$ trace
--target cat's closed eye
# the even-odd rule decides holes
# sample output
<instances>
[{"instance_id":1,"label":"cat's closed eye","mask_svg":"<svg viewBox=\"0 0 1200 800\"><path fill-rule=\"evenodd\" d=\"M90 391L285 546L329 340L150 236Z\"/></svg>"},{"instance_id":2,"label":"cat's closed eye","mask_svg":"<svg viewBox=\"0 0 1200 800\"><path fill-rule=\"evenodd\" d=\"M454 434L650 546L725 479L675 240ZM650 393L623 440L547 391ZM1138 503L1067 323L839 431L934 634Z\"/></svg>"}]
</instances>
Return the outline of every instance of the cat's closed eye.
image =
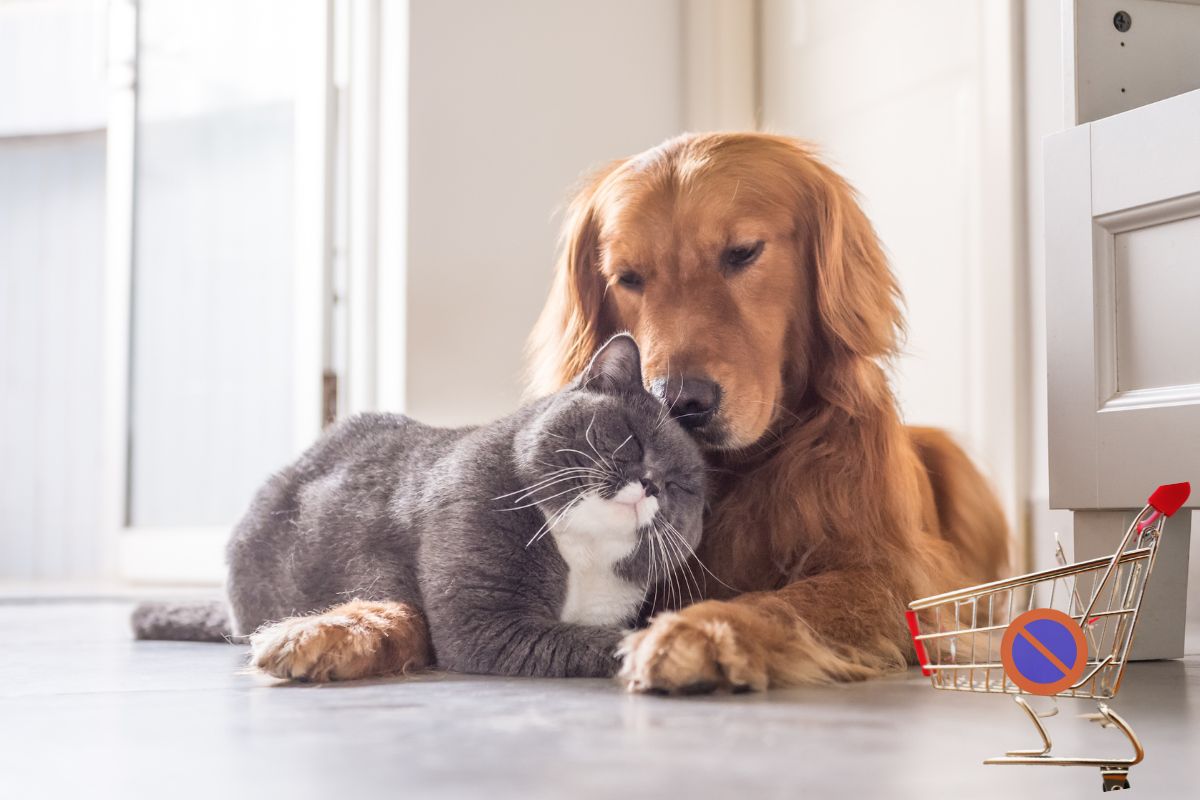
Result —
<instances>
[{"instance_id":1,"label":"cat's closed eye","mask_svg":"<svg viewBox=\"0 0 1200 800\"><path fill-rule=\"evenodd\" d=\"M614 451L612 455L613 460L619 463L626 464L633 464L640 463L644 456L644 452L641 442L636 435L631 433Z\"/></svg>"},{"instance_id":2,"label":"cat's closed eye","mask_svg":"<svg viewBox=\"0 0 1200 800\"><path fill-rule=\"evenodd\" d=\"M676 491L695 496L699 493L697 488L687 483L678 481L667 481L666 486L668 492L674 492Z\"/></svg>"}]
</instances>

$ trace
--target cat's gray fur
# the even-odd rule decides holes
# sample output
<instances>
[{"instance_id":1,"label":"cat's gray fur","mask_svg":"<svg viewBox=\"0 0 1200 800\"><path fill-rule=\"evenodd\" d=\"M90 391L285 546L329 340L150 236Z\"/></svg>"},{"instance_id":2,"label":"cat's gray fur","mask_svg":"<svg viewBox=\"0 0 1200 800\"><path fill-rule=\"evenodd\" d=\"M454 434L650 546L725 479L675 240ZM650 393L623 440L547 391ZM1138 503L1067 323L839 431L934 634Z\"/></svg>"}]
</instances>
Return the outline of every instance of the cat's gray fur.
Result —
<instances>
[{"instance_id":1,"label":"cat's gray fur","mask_svg":"<svg viewBox=\"0 0 1200 800\"><path fill-rule=\"evenodd\" d=\"M704 471L699 448L642 386L640 358L632 337L613 338L572 385L497 422L474 428L438 429L399 415L364 414L337 425L295 463L270 479L234 531L228 550L229 576L227 587L234 634L248 634L266 622L319 610L353 598L407 602L425 612L438 667L451 670L511 675L602 676L615 672L614 650L639 609L605 626L562 621L569 570L552 534L530 541L570 501L587 491L609 499L624 486L650 476L659 489L656 527L639 529L635 548L613 568L646 595L688 552L664 538L667 522L693 550L700 538ZM134 630L143 638L179 631L174 609L159 605L140 608Z\"/></svg>"}]
</instances>

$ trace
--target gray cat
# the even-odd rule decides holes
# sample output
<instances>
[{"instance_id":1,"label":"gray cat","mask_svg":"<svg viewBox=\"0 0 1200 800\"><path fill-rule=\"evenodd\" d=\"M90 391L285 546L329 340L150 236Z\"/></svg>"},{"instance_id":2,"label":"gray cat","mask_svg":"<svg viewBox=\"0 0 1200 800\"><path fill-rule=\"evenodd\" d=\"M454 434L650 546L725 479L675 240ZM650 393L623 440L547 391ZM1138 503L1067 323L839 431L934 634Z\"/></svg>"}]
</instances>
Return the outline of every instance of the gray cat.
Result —
<instances>
[{"instance_id":1,"label":"gray cat","mask_svg":"<svg viewBox=\"0 0 1200 800\"><path fill-rule=\"evenodd\" d=\"M423 612L436 665L454 671L529 676L607 676L616 672L616 646L660 585L698 546L702 525L704 466L698 447L642 385L639 349L631 336L617 335L598 352L585 372L566 388L488 426L436 429L399 415L365 414L336 425L296 462L269 480L234 531L228 550L228 593L234 634L247 634L282 618L321 610L355 597L403 604ZM134 626L139 638L211 639L223 627L210 608L147 604L135 611Z\"/></svg>"}]
</instances>

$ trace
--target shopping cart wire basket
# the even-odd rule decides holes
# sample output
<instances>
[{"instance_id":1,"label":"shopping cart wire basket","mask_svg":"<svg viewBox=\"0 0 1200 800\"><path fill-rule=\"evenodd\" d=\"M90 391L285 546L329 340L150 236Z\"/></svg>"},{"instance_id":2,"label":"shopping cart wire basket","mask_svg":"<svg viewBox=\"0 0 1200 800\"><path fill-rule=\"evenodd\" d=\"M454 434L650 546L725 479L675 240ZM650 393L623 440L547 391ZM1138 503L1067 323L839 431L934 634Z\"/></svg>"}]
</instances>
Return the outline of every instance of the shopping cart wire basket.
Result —
<instances>
[{"instance_id":1,"label":"shopping cart wire basket","mask_svg":"<svg viewBox=\"0 0 1200 800\"><path fill-rule=\"evenodd\" d=\"M1143 598L1151 576L1166 518L1182 507L1191 492L1189 483L1159 486L1129 526L1117 550L1109 556L1068 564L1060 544L1055 547L1058 567L924 598L909 603L907 620L919 664L935 689L1011 695L1035 727L1043 743L1040 749L1009 751L1005 756L990 758L983 763L1099 767L1104 791L1128 788L1128 769L1142 760L1145 751L1129 724L1104 703L1098 701L1098 712L1086 717L1124 734L1132 748L1132 756L1123 758L1062 757L1051 755L1052 742L1041 719L1057 714L1057 707L1039 713L1024 697L1031 694L1102 701L1116 696L1125 670Z\"/></svg>"}]
</instances>

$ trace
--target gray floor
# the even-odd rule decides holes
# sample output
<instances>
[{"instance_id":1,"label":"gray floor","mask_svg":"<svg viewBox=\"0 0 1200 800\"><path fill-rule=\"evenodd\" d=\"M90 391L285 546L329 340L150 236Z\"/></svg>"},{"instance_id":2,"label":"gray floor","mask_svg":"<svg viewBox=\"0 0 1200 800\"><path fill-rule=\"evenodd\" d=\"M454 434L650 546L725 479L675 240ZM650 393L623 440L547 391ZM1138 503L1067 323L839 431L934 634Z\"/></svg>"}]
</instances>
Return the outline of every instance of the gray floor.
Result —
<instances>
[{"instance_id":1,"label":"gray floor","mask_svg":"<svg viewBox=\"0 0 1200 800\"><path fill-rule=\"evenodd\" d=\"M240 670L245 648L226 645L132 642L124 627L129 605L116 602L0 604L0 798L111 797L330 798L396 796L429 798L654 797L714 798L887 797L1096 797L1100 783L1097 770L982 766L981 759L1011 747L1032 746L1033 734L1008 698L935 692L915 673L865 684L690 699L628 696L607 681L537 681L439 675L321 687L274 686ZM1130 774L1138 797L1195 797L1193 767L1200 753L1200 654L1181 661L1132 664L1114 706L1129 719L1146 743L1147 759ZM1064 703L1063 714L1052 721L1057 751L1103 754L1124 749L1114 735L1068 716L1090 710L1084 702Z\"/></svg>"}]
</instances>

